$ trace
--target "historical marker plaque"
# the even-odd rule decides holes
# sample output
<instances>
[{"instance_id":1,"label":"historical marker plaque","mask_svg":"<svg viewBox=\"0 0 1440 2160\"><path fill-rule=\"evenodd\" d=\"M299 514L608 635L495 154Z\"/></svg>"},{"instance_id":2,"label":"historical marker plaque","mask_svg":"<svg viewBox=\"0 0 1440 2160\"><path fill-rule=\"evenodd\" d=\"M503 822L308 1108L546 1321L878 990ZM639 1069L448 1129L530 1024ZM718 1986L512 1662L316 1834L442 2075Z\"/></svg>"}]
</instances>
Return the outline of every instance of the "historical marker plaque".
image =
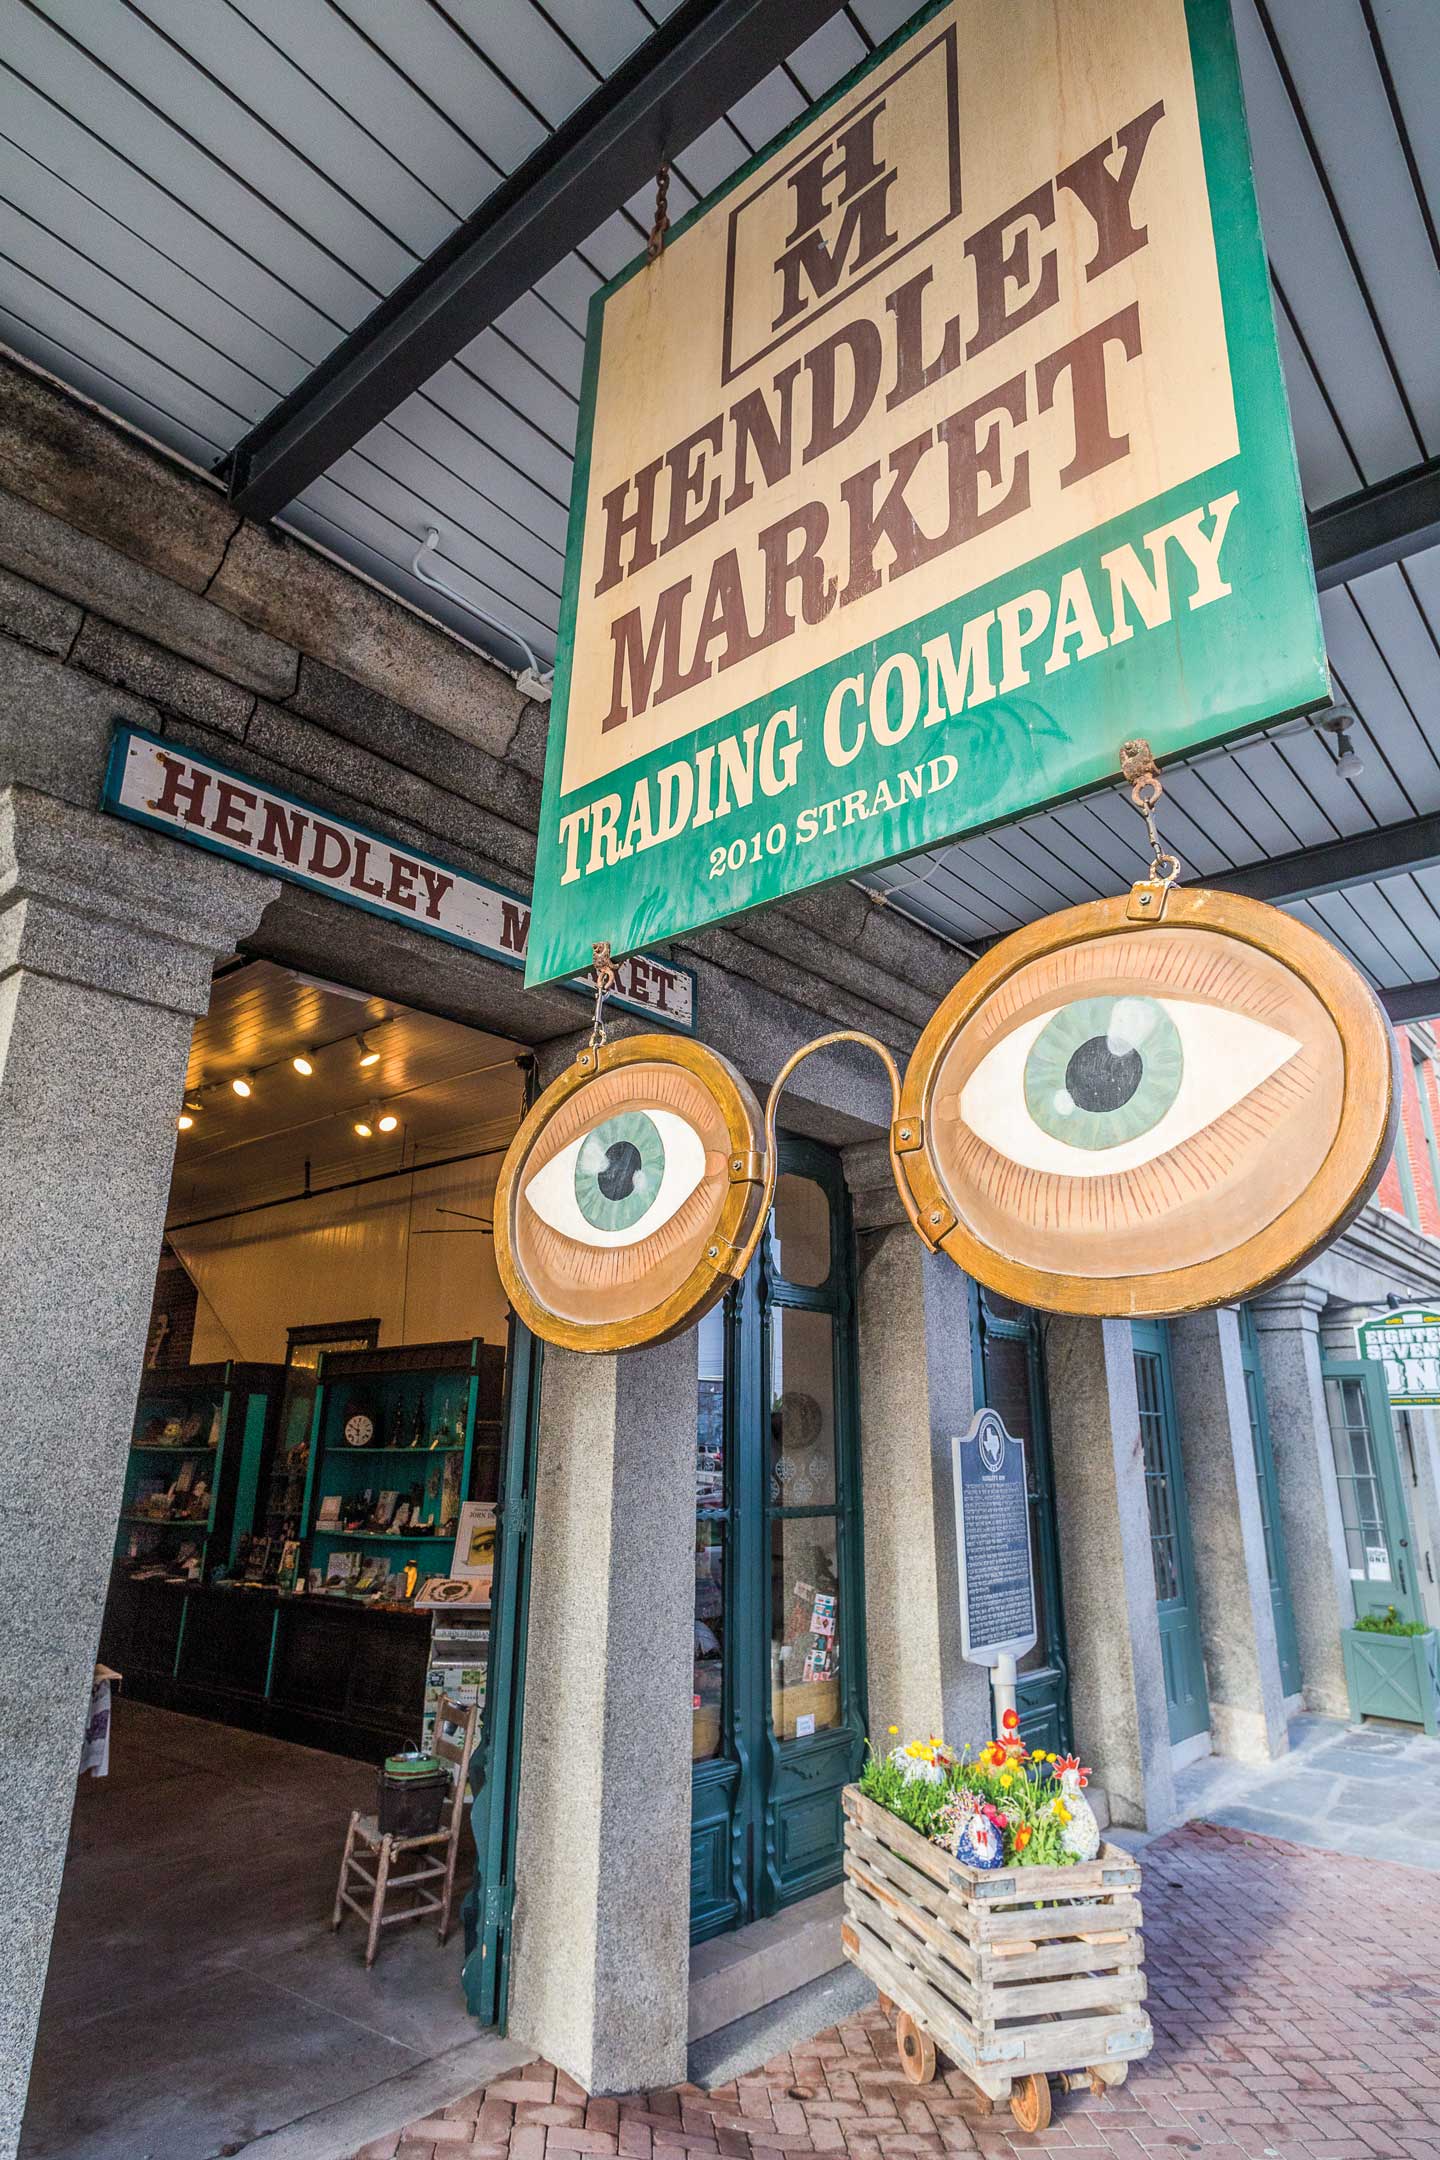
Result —
<instances>
[{"instance_id":1,"label":"historical marker plaque","mask_svg":"<svg viewBox=\"0 0 1440 2160\"><path fill-rule=\"evenodd\" d=\"M1018 1657L1034 1644L1037 1634L1023 1439L1009 1433L998 1413L989 1408L978 1411L965 1434L952 1440L960 1586L962 1654L967 1661L993 1667L1004 1657Z\"/></svg>"}]
</instances>

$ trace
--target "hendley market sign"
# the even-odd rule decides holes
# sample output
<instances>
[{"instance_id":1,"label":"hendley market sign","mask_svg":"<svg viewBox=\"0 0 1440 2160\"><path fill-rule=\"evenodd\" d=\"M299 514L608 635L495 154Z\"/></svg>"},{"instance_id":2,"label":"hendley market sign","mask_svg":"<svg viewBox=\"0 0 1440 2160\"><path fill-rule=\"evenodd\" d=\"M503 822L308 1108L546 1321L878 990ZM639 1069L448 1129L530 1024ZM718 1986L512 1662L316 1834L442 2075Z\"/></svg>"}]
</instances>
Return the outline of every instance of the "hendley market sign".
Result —
<instances>
[{"instance_id":1,"label":"hendley market sign","mask_svg":"<svg viewBox=\"0 0 1440 2160\"><path fill-rule=\"evenodd\" d=\"M1254 196L1227 0L949 0L924 12L827 102L672 231L661 253L602 289L592 305L527 980L572 972L602 936L619 952L1049 802L1115 772L1121 740L1142 733L1161 755L1324 700L1328 684Z\"/></svg>"}]
</instances>

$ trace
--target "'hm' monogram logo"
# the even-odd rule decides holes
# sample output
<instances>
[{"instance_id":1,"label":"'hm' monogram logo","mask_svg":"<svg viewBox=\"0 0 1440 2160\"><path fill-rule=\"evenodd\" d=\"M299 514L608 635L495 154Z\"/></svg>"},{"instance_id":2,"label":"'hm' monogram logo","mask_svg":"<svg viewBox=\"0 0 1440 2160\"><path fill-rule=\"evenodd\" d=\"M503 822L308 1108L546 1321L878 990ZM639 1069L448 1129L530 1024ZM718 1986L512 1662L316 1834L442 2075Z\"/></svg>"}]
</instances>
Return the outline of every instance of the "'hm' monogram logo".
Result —
<instances>
[{"instance_id":1,"label":"'hm' monogram logo","mask_svg":"<svg viewBox=\"0 0 1440 2160\"><path fill-rule=\"evenodd\" d=\"M771 328L780 332L835 290L843 276L860 274L873 259L897 245L897 233L891 229L889 195L897 176L897 167L883 163L875 133L887 107L882 97L788 176L794 211L793 226L774 268L780 280L781 304Z\"/></svg>"}]
</instances>

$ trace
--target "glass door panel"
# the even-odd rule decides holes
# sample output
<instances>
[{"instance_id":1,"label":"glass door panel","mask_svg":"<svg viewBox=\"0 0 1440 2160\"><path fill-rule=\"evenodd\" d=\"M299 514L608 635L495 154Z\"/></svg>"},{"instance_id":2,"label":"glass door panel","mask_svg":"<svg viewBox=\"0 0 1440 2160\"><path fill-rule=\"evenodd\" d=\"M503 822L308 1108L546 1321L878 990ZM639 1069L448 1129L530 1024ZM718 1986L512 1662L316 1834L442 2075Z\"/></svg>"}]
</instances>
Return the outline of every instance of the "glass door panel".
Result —
<instances>
[{"instance_id":1,"label":"glass door panel","mask_svg":"<svg viewBox=\"0 0 1440 2160\"><path fill-rule=\"evenodd\" d=\"M1020 1659L1017 1704L1026 1745L1067 1753L1072 1745L1067 1661L1047 1417L1041 1322L1039 1314L977 1287L976 1308L984 1402L999 1412L1008 1430L1025 1440L1031 1541L1035 1580L1037 1643Z\"/></svg>"},{"instance_id":2,"label":"glass door panel","mask_svg":"<svg viewBox=\"0 0 1440 2160\"><path fill-rule=\"evenodd\" d=\"M1177 1423L1170 1375L1168 1336L1163 1322L1134 1322L1132 1326L1141 1443L1144 1466L1155 1591L1172 1744L1205 1732L1210 1721L1194 1585L1194 1574Z\"/></svg>"},{"instance_id":3,"label":"glass door panel","mask_svg":"<svg viewBox=\"0 0 1440 2160\"><path fill-rule=\"evenodd\" d=\"M1357 1617L1395 1607L1401 1619L1423 1619L1413 1565L1409 1523L1400 1479L1391 1410L1382 1365L1374 1361L1326 1360L1322 1368L1347 1560Z\"/></svg>"}]
</instances>

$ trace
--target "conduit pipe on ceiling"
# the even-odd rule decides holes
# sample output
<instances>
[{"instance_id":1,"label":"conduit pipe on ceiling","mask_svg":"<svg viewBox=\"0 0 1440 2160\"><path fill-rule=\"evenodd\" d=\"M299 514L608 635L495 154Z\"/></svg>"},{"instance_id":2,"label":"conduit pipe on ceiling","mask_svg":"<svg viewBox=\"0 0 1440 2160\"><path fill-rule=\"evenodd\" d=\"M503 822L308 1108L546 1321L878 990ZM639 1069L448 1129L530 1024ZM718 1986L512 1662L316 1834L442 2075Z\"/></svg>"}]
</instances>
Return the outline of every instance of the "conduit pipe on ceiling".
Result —
<instances>
[{"instance_id":1,"label":"conduit pipe on ceiling","mask_svg":"<svg viewBox=\"0 0 1440 2160\"><path fill-rule=\"evenodd\" d=\"M422 544L413 558L411 569L417 579L514 644L524 653L527 665L516 676L517 686L525 695L548 703L553 689L553 668L547 673L530 643L510 624L486 611L470 598L433 573L424 562L427 555L438 556L441 531L433 526L426 529Z\"/></svg>"}]
</instances>

